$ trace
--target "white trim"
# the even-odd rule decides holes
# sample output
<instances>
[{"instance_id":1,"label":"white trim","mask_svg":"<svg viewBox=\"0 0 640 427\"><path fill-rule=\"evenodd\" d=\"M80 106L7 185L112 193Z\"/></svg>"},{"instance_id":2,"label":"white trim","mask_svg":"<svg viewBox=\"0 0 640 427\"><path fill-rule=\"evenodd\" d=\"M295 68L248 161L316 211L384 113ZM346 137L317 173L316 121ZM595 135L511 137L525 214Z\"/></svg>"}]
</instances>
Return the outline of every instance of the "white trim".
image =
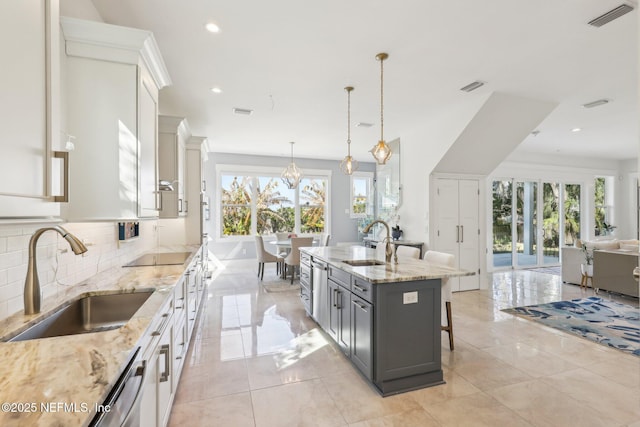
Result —
<instances>
[{"instance_id":1,"label":"white trim","mask_svg":"<svg viewBox=\"0 0 640 427\"><path fill-rule=\"evenodd\" d=\"M355 171L350 176L350 182L349 215L351 219L365 218L369 216L373 215L373 209L375 201L374 190L374 183L375 175L373 171ZM354 213L353 211L354 191L353 178L368 179L367 190L367 203L365 213Z\"/></svg>"},{"instance_id":2,"label":"white trim","mask_svg":"<svg viewBox=\"0 0 640 427\"><path fill-rule=\"evenodd\" d=\"M216 172L219 176L220 172L244 173L259 174L272 174L280 176L286 165L281 167L263 166L240 165L228 164L216 164L215 167ZM310 169L304 168L302 178L325 177L332 177L332 170L320 169Z\"/></svg>"}]
</instances>

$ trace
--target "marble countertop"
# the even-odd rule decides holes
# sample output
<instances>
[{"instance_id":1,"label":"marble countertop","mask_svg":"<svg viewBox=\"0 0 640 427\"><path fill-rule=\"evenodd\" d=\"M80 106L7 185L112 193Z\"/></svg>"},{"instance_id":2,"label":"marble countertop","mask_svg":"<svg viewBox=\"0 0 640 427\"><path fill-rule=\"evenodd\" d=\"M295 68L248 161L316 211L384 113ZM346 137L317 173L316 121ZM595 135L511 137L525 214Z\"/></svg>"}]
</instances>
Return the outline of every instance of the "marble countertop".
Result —
<instances>
[{"instance_id":1,"label":"marble countertop","mask_svg":"<svg viewBox=\"0 0 640 427\"><path fill-rule=\"evenodd\" d=\"M355 276L374 284L394 283L398 282L474 275L474 272L433 265L421 260L400 260L398 264L386 263L382 265L364 266L352 266L343 262L345 260L365 260L376 259L377 252L373 249L357 246L340 246L332 247L310 247L300 248L301 251L315 257L319 258L336 267Z\"/></svg>"},{"instance_id":2,"label":"marble countertop","mask_svg":"<svg viewBox=\"0 0 640 427\"><path fill-rule=\"evenodd\" d=\"M180 277L194 256L197 246L188 246L180 249L193 252L183 265L133 267L129 268L115 267L100 273L72 287L58 295L43 300L41 313L30 315L19 312L0 322L0 339L6 340L45 317L67 301L93 294L131 292L146 289L156 289L130 320L121 328L109 331L15 342L0 342L0 401L3 405L0 415L0 426L73 426L87 425L95 414L95 405L102 403L122 372L135 349L145 341L146 333L158 311L165 305ZM50 404L48 410L40 404Z\"/></svg>"}]
</instances>

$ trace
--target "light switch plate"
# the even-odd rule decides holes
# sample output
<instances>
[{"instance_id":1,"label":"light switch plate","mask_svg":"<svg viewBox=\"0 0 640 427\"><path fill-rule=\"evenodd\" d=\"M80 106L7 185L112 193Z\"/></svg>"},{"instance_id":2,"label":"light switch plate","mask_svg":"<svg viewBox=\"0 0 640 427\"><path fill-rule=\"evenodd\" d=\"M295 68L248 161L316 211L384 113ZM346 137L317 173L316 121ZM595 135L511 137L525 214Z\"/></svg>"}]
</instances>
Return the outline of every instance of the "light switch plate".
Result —
<instances>
[{"instance_id":1,"label":"light switch plate","mask_svg":"<svg viewBox=\"0 0 640 427\"><path fill-rule=\"evenodd\" d=\"M412 292L407 292L403 293L403 304L411 304L418 303L418 294L417 290Z\"/></svg>"}]
</instances>

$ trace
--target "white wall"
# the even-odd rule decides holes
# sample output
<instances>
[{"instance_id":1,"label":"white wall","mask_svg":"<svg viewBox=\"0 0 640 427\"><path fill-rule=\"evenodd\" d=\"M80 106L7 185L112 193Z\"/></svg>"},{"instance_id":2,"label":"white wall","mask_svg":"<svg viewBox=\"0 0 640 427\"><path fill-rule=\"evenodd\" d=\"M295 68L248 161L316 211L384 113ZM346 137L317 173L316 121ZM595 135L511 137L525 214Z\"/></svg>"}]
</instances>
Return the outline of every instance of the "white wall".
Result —
<instances>
[{"instance_id":1,"label":"white wall","mask_svg":"<svg viewBox=\"0 0 640 427\"><path fill-rule=\"evenodd\" d=\"M80 19L82 19L103 22L103 19L91 1L87 0L59 0L60 16L65 16Z\"/></svg>"},{"instance_id":2,"label":"white wall","mask_svg":"<svg viewBox=\"0 0 640 427\"><path fill-rule=\"evenodd\" d=\"M43 297L64 292L71 286L75 286L97 273L113 267L119 267L155 247L155 221L140 222L141 238L127 243L118 244L117 223L75 223L61 224L64 228L79 238L87 245L88 251L83 255L76 255L71 251L67 242L55 231L47 231L38 239L37 252L37 265ZM51 224L28 223L0 225L0 320L23 309L23 293L28 261L28 243L33 232L40 228Z\"/></svg>"}]
</instances>

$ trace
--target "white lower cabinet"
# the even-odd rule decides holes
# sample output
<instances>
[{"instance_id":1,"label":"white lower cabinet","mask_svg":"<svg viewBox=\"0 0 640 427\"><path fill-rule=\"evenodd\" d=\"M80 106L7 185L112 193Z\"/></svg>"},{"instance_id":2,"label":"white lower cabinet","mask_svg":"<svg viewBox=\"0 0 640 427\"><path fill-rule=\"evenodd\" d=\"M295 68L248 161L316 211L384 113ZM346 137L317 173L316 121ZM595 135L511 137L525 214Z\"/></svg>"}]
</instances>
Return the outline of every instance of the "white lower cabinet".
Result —
<instances>
[{"instance_id":1,"label":"white lower cabinet","mask_svg":"<svg viewBox=\"0 0 640 427\"><path fill-rule=\"evenodd\" d=\"M205 276L202 270L207 263L200 260L201 255L197 254L176 285L171 299L161 311L150 331L146 347L143 352L146 368L141 403L141 414L140 427L165 427L168 423L174 398L177 391L179 380L183 367L198 312L201 304L205 286L199 286L197 278Z\"/></svg>"}]
</instances>

